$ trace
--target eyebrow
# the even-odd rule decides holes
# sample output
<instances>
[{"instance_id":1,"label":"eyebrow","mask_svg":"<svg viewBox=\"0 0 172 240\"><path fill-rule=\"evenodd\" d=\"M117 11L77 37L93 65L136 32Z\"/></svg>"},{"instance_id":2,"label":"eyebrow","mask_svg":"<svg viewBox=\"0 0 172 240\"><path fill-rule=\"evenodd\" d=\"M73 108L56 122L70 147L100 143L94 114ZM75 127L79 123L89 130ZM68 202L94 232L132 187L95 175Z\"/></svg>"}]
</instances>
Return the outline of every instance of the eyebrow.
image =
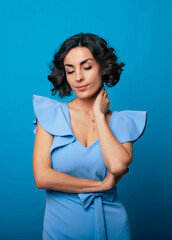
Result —
<instances>
[{"instance_id":1,"label":"eyebrow","mask_svg":"<svg viewBox=\"0 0 172 240\"><path fill-rule=\"evenodd\" d=\"M89 60L93 60L94 62L94 60L95 59L89 58L85 60L80 63L80 65L82 65ZM64 66L75 67L73 65L69 64L65 64Z\"/></svg>"}]
</instances>

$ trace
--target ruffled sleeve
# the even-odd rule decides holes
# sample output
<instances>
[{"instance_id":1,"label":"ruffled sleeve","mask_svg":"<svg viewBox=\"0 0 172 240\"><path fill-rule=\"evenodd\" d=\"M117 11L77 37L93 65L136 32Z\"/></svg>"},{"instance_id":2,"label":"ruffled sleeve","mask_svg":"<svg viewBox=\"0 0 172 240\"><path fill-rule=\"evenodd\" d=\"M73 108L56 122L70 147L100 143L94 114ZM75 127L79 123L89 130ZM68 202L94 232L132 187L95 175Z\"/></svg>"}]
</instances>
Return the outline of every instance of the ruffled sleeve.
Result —
<instances>
[{"instance_id":1,"label":"ruffled sleeve","mask_svg":"<svg viewBox=\"0 0 172 240\"><path fill-rule=\"evenodd\" d=\"M119 114L118 120L115 126L114 132L115 136L120 143L126 142L130 141L134 143L137 140L142 136L145 130L146 125L147 121L147 111L141 111L123 110L125 111L120 111Z\"/></svg>"},{"instance_id":2,"label":"ruffled sleeve","mask_svg":"<svg viewBox=\"0 0 172 240\"><path fill-rule=\"evenodd\" d=\"M35 127L33 131L36 135L37 123L38 120L43 129L54 136L53 142L50 151L50 155L52 156L53 151L58 148L64 146L68 145L74 141L76 140L69 123L66 117L63 106L63 103L53 99L47 97L35 95L32 96L33 104L35 119L33 123Z\"/></svg>"},{"instance_id":3,"label":"ruffled sleeve","mask_svg":"<svg viewBox=\"0 0 172 240\"><path fill-rule=\"evenodd\" d=\"M35 119L32 123L36 126L35 127L33 131L36 135L37 121L39 121L40 125L49 133L53 135L57 135L58 136L71 134L71 131L67 123L62 109L61 106L62 103L58 101L47 97L35 95L34 94L32 98L33 102L33 105L35 117Z\"/></svg>"},{"instance_id":4,"label":"ruffled sleeve","mask_svg":"<svg viewBox=\"0 0 172 240\"><path fill-rule=\"evenodd\" d=\"M59 102L54 100L47 97L46 97L35 95L34 94L32 98L34 111L35 117L35 121L34 119L33 123L35 126L34 130L32 131L36 134L37 125L37 121L39 121L40 124L44 130L53 135L55 135L57 126L55 125L56 123L55 119L57 119L58 111L57 111L59 103Z\"/></svg>"}]
</instances>

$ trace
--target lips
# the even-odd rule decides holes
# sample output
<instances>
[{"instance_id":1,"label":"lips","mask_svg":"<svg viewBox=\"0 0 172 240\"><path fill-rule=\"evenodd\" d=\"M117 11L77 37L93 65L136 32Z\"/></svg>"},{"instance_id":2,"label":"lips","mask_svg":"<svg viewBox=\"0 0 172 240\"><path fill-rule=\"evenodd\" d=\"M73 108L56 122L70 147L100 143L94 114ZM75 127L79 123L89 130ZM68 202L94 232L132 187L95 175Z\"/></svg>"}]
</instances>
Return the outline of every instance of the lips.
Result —
<instances>
[{"instance_id":1,"label":"lips","mask_svg":"<svg viewBox=\"0 0 172 240\"><path fill-rule=\"evenodd\" d=\"M77 86L77 88L81 88L87 86L88 86L88 84L86 85Z\"/></svg>"}]
</instances>

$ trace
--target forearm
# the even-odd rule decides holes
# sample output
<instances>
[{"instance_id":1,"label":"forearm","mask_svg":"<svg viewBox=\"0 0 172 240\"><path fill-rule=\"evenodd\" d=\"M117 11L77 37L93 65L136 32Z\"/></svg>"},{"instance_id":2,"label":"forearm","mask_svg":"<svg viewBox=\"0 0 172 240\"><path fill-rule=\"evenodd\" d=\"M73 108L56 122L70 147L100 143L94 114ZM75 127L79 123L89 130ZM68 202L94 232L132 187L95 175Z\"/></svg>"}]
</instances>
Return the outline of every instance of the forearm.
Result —
<instances>
[{"instance_id":1,"label":"forearm","mask_svg":"<svg viewBox=\"0 0 172 240\"><path fill-rule=\"evenodd\" d=\"M48 169L44 170L43 170L39 178L40 179L35 182L37 187L43 189L49 189L57 191L67 192L72 193L91 192L98 192L103 190L103 186L102 181L93 180L89 179L78 178L55 170L51 168Z\"/></svg>"},{"instance_id":2,"label":"forearm","mask_svg":"<svg viewBox=\"0 0 172 240\"><path fill-rule=\"evenodd\" d=\"M106 123L105 115L101 114L103 115L96 116L96 122L98 131L99 139L101 150L105 164L109 170L113 173L117 175L123 174L126 170L131 162L131 157L128 152L122 145L115 137L110 128L107 122Z\"/></svg>"}]
</instances>

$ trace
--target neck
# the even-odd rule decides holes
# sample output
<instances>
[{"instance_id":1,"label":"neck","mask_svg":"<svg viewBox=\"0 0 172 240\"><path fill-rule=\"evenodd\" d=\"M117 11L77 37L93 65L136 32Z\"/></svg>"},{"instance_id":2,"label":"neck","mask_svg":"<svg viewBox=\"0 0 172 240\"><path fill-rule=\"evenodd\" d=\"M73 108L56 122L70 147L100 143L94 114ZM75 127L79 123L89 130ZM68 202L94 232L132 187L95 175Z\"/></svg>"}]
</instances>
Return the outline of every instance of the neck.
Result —
<instances>
[{"instance_id":1,"label":"neck","mask_svg":"<svg viewBox=\"0 0 172 240\"><path fill-rule=\"evenodd\" d=\"M74 102L78 109L84 111L84 112L93 113L93 108L96 97L97 96L92 96L89 98L84 99L82 98L76 97L74 100Z\"/></svg>"}]
</instances>

